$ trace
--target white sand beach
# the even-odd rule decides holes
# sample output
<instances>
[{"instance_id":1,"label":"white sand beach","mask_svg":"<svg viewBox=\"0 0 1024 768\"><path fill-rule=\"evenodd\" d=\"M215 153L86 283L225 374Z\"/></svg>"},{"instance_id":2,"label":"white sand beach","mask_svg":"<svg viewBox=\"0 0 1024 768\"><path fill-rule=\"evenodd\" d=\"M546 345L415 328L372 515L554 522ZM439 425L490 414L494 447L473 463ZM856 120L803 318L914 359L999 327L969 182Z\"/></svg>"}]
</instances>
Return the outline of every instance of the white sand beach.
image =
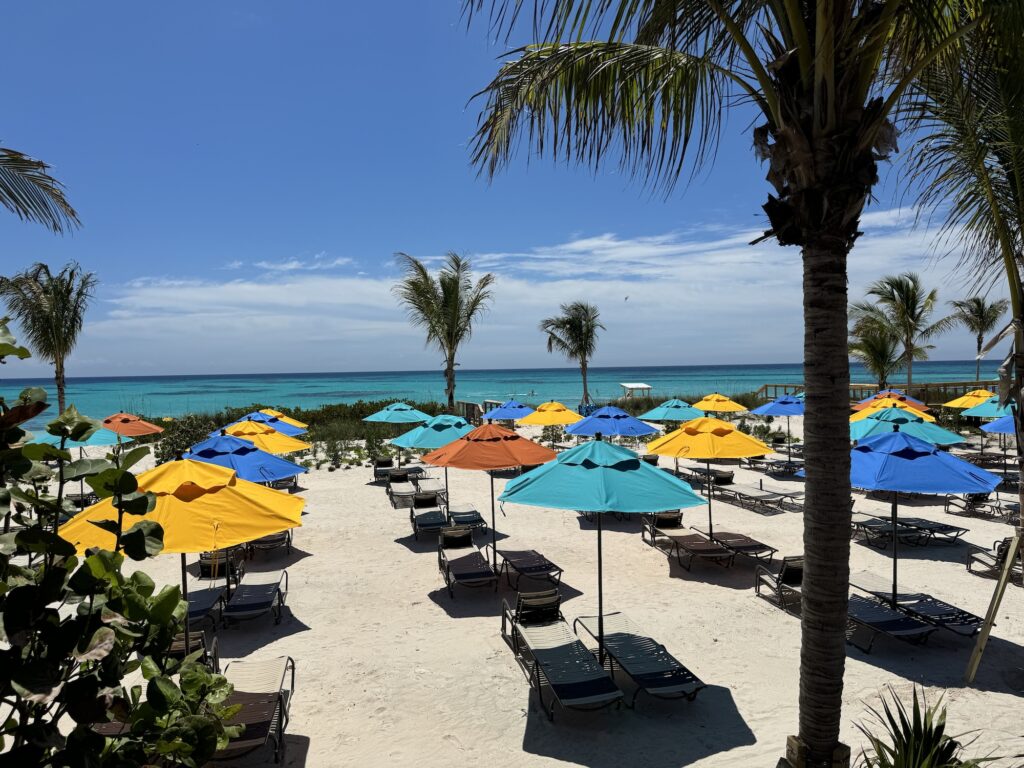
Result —
<instances>
[{"instance_id":1,"label":"white sand beach","mask_svg":"<svg viewBox=\"0 0 1024 768\"><path fill-rule=\"evenodd\" d=\"M660 701L641 695L637 707L585 712L557 710L549 723L516 659L499 634L501 602L516 595L503 581L498 591L459 589L450 598L437 568L436 537L412 538L408 511L391 508L382 485L373 485L370 468L310 472L301 482L308 502L303 527L295 532L295 551L259 554L249 564L250 572L288 568L290 583L285 620L276 627L268 617L218 631L221 660L289 655L297 662L297 683L286 740L286 766L556 766L774 766L797 722L799 621L753 593L754 564L739 557L731 569L698 562L690 572L640 540L640 520L604 521L605 610L622 610L707 683L695 701ZM1024 754L1024 588L1010 586L975 685L967 688L961 682L974 641L939 630L921 647L879 637L869 655L848 645L843 736L856 755L865 742L856 727L887 685L906 697L916 682L933 698L945 693L951 733L977 732L969 754ZM508 505L498 512L497 529L504 545L538 550L564 569L561 591L566 619L596 612L596 527L574 513ZM984 616L995 581L965 571L966 545L901 548L900 589L924 591ZM764 516L715 499L715 528L746 533L779 549L779 556L801 553L802 521L799 512ZM903 512L969 527L965 541L987 547L1012 531L1005 523L945 515L940 507L909 504ZM489 482L485 472L449 471L452 503L471 503L489 518ZM889 578L890 553L853 543L850 569ZM144 566L156 578L172 584L178 579L178 557L162 556ZM798 488L798 481L775 480L737 466L736 482ZM886 513L889 505L857 495L854 511ZM697 507L684 513L687 524L705 526L707 509ZM243 764L272 765L268 749Z\"/></svg>"}]
</instances>

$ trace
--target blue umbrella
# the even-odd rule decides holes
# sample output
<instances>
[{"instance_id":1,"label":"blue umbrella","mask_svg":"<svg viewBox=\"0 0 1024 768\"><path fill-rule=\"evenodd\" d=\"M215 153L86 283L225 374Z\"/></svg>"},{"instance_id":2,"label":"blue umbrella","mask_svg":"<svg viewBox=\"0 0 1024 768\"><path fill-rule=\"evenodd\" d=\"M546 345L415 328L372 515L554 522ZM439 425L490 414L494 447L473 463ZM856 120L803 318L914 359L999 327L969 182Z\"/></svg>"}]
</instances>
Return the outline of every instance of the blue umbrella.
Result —
<instances>
[{"instance_id":1,"label":"blue umbrella","mask_svg":"<svg viewBox=\"0 0 1024 768\"><path fill-rule=\"evenodd\" d=\"M566 427L565 431L569 434L575 435L592 436L598 434L606 435L629 436L647 435L657 433L657 429L632 416L623 410L614 406L604 406L585 418Z\"/></svg>"},{"instance_id":2,"label":"blue umbrella","mask_svg":"<svg viewBox=\"0 0 1024 768\"><path fill-rule=\"evenodd\" d=\"M259 483L267 483L296 476L307 471L304 467L255 447L251 442L229 435L217 435L194 445L184 457L233 469L241 479Z\"/></svg>"},{"instance_id":3,"label":"blue umbrella","mask_svg":"<svg viewBox=\"0 0 1024 768\"><path fill-rule=\"evenodd\" d=\"M803 399L795 396L784 395L751 411L751 414L767 416L785 416L787 420L787 440L788 460L792 458L791 452L790 425L789 419L793 416L803 416L805 412L805 404Z\"/></svg>"},{"instance_id":4,"label":"blue umbrella","mask_svg":"<svg viewBox=\"0 0 1024 768\"><path fill-rule=\"evenodd\" d=\"M994 420L981 426L981 430L987 432L997 434L1014 434L1015 430L1014 419L1013 414L1011 413Z\"/></svg>"},{"instance_id":5,"label":"blue umbrella","mask_svg":"<svg viewBox=\"0 0 1024 768\"><path fill-rule=\"evenodd\" d=\"M643 420L661 422L684 422L703 417L707 414L679 399L671 399L664 402L638 417Z\"/></svg>"},{"instance_id":6,"label":"blue umbrella","mask_svg":"<svg viewBox=\"0 0 1024 768\"><path fill-rule=\"evenodd\" d=\"M851 485L867 490L881 490L893 492L891 515L893 542L893 569L892 602L895 606L897 598L898 527L898 492L937 494L960 493L990 493L1000 484L1001 478L953 456L918 438L897 431L864 440L851 450Z\"/></svg>"},{"instance_id":7,"label":"blue umbrella","mask_svg":"<svg viewBox=\"0 0 1024 768\"><path fill-rule=\"evenodd\" d=\"M964 438L960 435L940 427L936 423L929 422L902 409L894 408L886 408L872 414L866 418L850 423L851 440L859 441L876 436L890 433L896 430L935 445L951 445L964 442Z\"/></svg>"},{"instance_id":8,"label":"blue umbrella","mask_svg":"<svg viewBox=\"0 0 1024 768\"><path fill-rule=\"evenodd\" d=\"M962 416L967 416L985 418L993 418L1005 416L1012 413L1013 406L1012 403L1006 406L999 406L999 396L993 396L984 402L971 408L962 411Z\"/></svg>"},{"instance_id":9,"label":"blue umbrella","mask_svg":"<svg viewBox=\"0 0 1024 768\"><path fill-rule=\"evenodd\" d=\"M597 513L598 608L599 624L598 640L602 664L604 659L602 528L602 513L610 512L643 514L703 505L705 501L694 492L687 483L640 460L635 452L598 440L586 442L557 456L555 460L524 474L508 483L498 500L528 505L560 509L583 510Z\"/></svg>"},{"instance_id":10,"label":"blue umbrella","mask_svg":"<svg viewBox=\"0 0 1024 768\"><path fill-rule=\"evenodd\" d=\"M396 402L364 418L363 421L368 422L401 423L415 423L428 421L430 416L422 412L403 402Z\"/></svg>"},{"instance_id":11,"label":"blue umbrella","mask_svg":"<svg viewBox=\"0 0 1024 768\"><path fill-rule=\"evenodd\" d=\"M482 415L482 419L495 420L517 420L526 416L534 412L534 409L513 399L511 399L488 411Z\"/></svg>"},{"instance_id":12,"label":"blue umbrella","mask_svg":"<svg viewBox=\"0 0 1024 768\"><path fill-rule=\"evenodd\" d=\"M283 434L293 437L306 434L307 430L303 428L297 427L284 421L277 417L266 414L259 411L254 411L243 416L239 419L226 426L231 426L246 421L251 421L265 424ZM212 436L219 434L219 429L210 435Z\"/></svg>"},{"instance_id":13,"label":"blue umbrella","mask_svg":"<svg viewBox=\"0 0 1024 768\"><path fill-rule=\"evenodd\" d=\"M425 424L414 428L391 440L391 444L407 449L437 449L472 431L473 427L462 417L446 414L442 414L429 419Z\"/></svg>"}]
</instances>

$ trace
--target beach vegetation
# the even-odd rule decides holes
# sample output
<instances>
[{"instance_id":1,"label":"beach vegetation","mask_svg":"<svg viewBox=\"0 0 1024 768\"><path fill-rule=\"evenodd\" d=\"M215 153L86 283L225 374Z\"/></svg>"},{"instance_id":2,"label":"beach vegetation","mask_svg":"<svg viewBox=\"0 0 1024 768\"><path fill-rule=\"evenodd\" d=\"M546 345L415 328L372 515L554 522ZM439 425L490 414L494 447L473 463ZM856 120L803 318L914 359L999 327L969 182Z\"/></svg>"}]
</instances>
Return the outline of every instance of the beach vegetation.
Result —
<instances>
[{"instance_id":1,"label":"beach vegetation","mask_svg":"<svg viewBox=\"0 0 1024 768\"><path fill-rule=\"evenodd\" d=\"M591 405L587 379L588 367L596 351L599 330L606 330L600 321L600 311L595 305L582 301L561 304L559 315L543 319L540 323L540 331L546 335L547 349L548 353L558 352L579 365L582 381L582 391L581 406Z\"/></svg>"},{"instance_id":2,"label":"beach vegetation","mask_svg":"<svg viewBox=\"0 0 1024 768\"><path fill-rule=\"evenodd\" d=\"M207 415L199 414L188 414L164 424L164 431L159 435L160 439L156 444L155 455L157 463L163 463L179 459L190 450L192 446L209 438L210 434L219 427L230 422L216 422Z\"/></svg>"},{"instance_id":3,"label":"beach vegetation","mask_svg":"<svg viewBox=\"0 0 1024 768\"><path fill-rule=\"evenodd\" d=\"M666 191L713 158L727 113L739 108L751 124L755 154L768 165L767 181L773 189L763 207L769 225L762 236L802 250L804 298L805 469L806 473L804 570L798 737L801 762L831 764L850 760L839 742L846 649L850 506L848 423L849 386L847 261L860 232L860 216L879 178L878 165L896 151L897 124L917 77L930 66L956 57L964 37L981 24L984 5L953 0L905 0L898 2L763 3L758 0L680 0L671 4L646 0L463 0L469 21L484 15L498 37L529 30L531 43L514 50L479 95L483 106L471 150L473 163L490 177L513 162L520 147L598 169L617 158L623 171ZM518 23L531 14L532 24Z\"/></svg>"},{"instance_id":4,"label":"beach vegetation","mask_svg":"<svg viewBox=\"0 0 1024 768\"><path fill-rule=\"evenodd\" d=\"M950 305L954 311L955 320L975 337L976 347L976 358L975 362L976 370L975 379L980 381L980 369L986 335L994 331L1009 307L1009 299L999 299L990 302L983 296L977 295L963 299L952 301Z\"/></svg>"},{"instance_id":5,"label":"beach vegetation","mask_svg":"<svg viewBox=\"0 0 1024 768\"><path fill-rule=\"evenodd\" d=\"M55 274L45 263L37 263L24 271L10 277L0 277L0 296L26 336L27 344L38 357L54 366L54 377L59 409L63 412L66 406L66 385L65 362L74 349L83 326L85 315L97 284L95 274L83 270L76 262L69 262Z\"/></svg>"},{"instance_id":6,"label":"beach vegetation","mask_svg":"<svg viewBox=\"0 0 1024 768\"><path fill-rule=\"evenodd\" d=\"M879 391L888 388L891 377L905 366L905 362L898 337L887 327L876 325L864 325L855 323L851 331L849 343L849 353L852 358L861 363L876 380Z\"/></svg>"},{"instance_id":7,"label":"beach vegetation","mask_svg":"<svg viewBox=\"0 0 1024 768\"><path fill-rule=\"evenodd\" d=\"M457 355L461 346L470 339L474 326L487 310L493 298L494 274L486 273L474 282L470 259L449 251L442 267L434 277L423 262L405 253L398 253L396 257L404 275L393 290L412 325L425 331L427 345L435 348L445 357L443 362L448 412L454 413L455 401Z\"/></svg>"}]
</instances>

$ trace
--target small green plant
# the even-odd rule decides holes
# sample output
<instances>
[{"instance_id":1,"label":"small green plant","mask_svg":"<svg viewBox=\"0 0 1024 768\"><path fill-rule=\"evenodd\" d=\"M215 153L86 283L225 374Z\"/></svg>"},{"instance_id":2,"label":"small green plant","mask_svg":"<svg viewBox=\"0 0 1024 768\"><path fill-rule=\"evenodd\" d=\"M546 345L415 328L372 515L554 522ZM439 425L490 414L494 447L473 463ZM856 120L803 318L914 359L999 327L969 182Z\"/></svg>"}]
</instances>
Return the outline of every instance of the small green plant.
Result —
<instances>
[{"instance_id":1,"label":"small green plant","mask_svg":"<svg viewBox=\"0 0 1024 768\"><path fill-rule=\"evenodd\" d=\"M557 425L549 425L543 427L541 435L541 442L548 442L553 446L563 438L563 430L561 426Z\"/></svg>"},{"instance_id":2,"label":"small green plant","mask_svg":"<svg viewBox=\"0 0 1024 768\"><path fill-rule=\"evenodd\" d=\"M155 453L156 462L160 464L178 459L194 445L207 439L211 433L217 428L217 424L208 417L194 414L190 414L166 423Z\"/></svg>"}]
</instances>

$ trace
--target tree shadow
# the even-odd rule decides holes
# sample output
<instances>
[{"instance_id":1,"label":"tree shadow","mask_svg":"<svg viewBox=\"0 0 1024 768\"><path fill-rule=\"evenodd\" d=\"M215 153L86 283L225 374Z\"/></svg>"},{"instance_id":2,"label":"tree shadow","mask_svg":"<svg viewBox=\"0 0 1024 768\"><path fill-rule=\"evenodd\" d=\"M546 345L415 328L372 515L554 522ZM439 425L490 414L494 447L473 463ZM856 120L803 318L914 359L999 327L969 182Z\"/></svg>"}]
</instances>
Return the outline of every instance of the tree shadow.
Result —
<instances>
[{"instance_id":1,"label":"tree shadow","mask_svg":"<svg viewBox=\"0 0 1024 768\"><path fill-rule=\"evenodd\" d=\"M269 746L265 749L229 760L219 761L215 765L222 765L228 768L235 766L245 766L245 768L269 768L273 766L277 768L305 768L308 764L311 740L309 736L286 733L283 738L284 749L282 762L278 763L274 759L273 751Z\"/></svg>"},{"instance_id":2,"label":"tree shadow","mask_svg":"<svg viewBox=\"0 0 1024 768\"><path fill-rule=\"evenodd\" d=\"M551 722L536 702L536 692L531 689L523 743L524 752L593 768L618 768L623 765L642 765L646 768L678 768L735 748L756 744L756 738L738 710L730 690L720 686L709 686L702 690L695 701L660 701L641 695L635 710L613 708L596 712L579 712L562 709L555 704L555 722ZM551 693L545 690L545 701Z\"/></svg>"},{"instance_id":3,"label":"tree shadow","mask_svg":"<svg viewBox=\"0 0 1024 768\"><path fill-rule=\"evenodd\" d=\"M229 627L218 626L216 632L220 656L226 658L241 658L257 651L278 640L308 631L310 627L294 616L290 607L286 605L283 610L281 624L274 624L270 613L263 616L232 623Z\"/></svg>"}]
</instances>

